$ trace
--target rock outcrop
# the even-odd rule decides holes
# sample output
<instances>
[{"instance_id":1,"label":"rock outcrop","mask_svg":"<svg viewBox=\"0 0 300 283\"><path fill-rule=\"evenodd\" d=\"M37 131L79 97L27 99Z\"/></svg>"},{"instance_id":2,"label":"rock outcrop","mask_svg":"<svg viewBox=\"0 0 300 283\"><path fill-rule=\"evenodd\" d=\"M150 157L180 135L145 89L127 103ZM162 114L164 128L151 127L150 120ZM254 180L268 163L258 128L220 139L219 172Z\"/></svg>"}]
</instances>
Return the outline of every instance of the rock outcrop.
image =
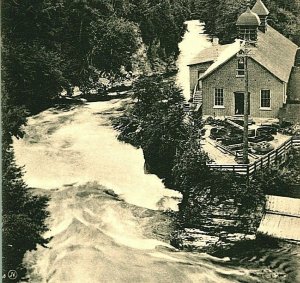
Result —
<instances>
[{"instance_id":1,"label":"rock outcrop","mask_svg":"<svg viewBox=\"0 0 300 283\"><path fill-rule=\"evenodd\" d=\"M229 248L239 241L255 239L255 234L262 216L262 209L255 213L248 213L241 214L238 207L234 204L233 200L229 199L221 204L210 204L201 215L199 218L198 224L196 228L184 228L172 234L171 244L177 248L191 251L192 250L202 252L213 252L220 248Z\"/></svg>"}]
</instances>

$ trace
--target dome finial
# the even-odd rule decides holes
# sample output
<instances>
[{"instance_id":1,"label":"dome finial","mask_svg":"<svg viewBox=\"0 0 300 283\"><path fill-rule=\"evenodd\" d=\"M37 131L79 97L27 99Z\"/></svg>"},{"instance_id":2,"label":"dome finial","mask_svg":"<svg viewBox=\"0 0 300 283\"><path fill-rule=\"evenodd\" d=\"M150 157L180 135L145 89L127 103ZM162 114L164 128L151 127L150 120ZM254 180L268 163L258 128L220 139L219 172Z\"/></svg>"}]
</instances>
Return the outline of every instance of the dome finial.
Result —
<instances>
[{"instance_id":1,"label":"dome finial","mask_svg":"<svg viewBox=\"0 0 300 283\"><path fill-rule=\"evenodd\" d=\"M248 5L246 12L242 13L239 17L236 23L236 25L241 26L254 26L258 27L260 24L260 20L257 14L250 10L250 8Z\"/></svg>"},{"instance_id":2,"label":"dome finial","mask_svg":"<svg viewBox=\"0 0 300 283\"><path fill-rule=\"evenodd\" d=\"M254 43L257 39L257 28L259 27L260 23L260 19L257 14L251 11L249 6L248 6L246 11L240 15L236 23L238 30L239 38L243 40L253 41Z\"/></svg>"}]
</instances>

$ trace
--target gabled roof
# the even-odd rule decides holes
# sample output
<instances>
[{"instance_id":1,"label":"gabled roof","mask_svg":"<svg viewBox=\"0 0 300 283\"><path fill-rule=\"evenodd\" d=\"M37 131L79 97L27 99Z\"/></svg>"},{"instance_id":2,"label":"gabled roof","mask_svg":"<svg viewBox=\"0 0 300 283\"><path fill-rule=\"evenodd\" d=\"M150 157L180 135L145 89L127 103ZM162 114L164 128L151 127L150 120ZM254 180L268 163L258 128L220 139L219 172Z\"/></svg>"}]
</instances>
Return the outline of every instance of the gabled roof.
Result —
<instances>
[{"instance_id":1,"label":"gabled roof","mask_svg":"<svg viewBox=\"0 0 300 283\"><path fill-rule=\"evenodd\" d=\"M258 33L258 40L257 47L254 51L254 53L251 57L267 69L274 75L281 80L285 82L288 82L291 70L294 64L295 57L298 47L298 46L271 27L269 25L265 33L260 31Z\"/></svg>"},{"instance_id":2,"label":"gabled roof","mask_svg":"<svg viewBox=\"0 0 300 283\"><path fill-rule=\"evenodd\" d=\"M188 65L188 66L198 64L210 62L214 62L218 57L220 54L228 45L223 45L217 44L204 49L205 50L200 51L190 62Z\"/></svg>"},{"instance_id":3,"label":"gabled roof","mask_svg":"<svg viewBox=\"0 0 300 283\"><path fill-rule=\"evenodd\" d=\"M269 15L269 11L261 0L257 0L257 1L253 7L252 10L253 12L260 16L265 16Z\"/></svg>"},{"instance_id":4,"label":"gabled roof","mask_svg":"<svg viewBox=\"0 0 300 283\"><path fill-rule=\"evenodd\" d=\"M200 78L204 78L225 63L234 56L241 50L241 42L240 40L236 40L234 43L225 45L226 48L224 48L218 57L210 67L204 72Z\"/></svg>"},{"instance_id":5,"label":"gabled roof","mask_svg":"<svg viewBox=\"0 0 300 283\"><path fill-rule=\"evenodd\" d=\"M257 45L254 49L253 47L252 54L249 56L258 63L265 68L276 77L280 80L284 82L288 82L291 70L294 64L295 57L298 46L282 35L274 29L268 25L267 31L265 33L258 30L258 40ZM237 40L236 42L228 45L224 45L224 48L218 57L214 61L214 62L205 72L199 79L203 79L209 75L221 66L228 61L239 52L242 48L240 45L240 41Z\"/></svg>"}]
</instances>

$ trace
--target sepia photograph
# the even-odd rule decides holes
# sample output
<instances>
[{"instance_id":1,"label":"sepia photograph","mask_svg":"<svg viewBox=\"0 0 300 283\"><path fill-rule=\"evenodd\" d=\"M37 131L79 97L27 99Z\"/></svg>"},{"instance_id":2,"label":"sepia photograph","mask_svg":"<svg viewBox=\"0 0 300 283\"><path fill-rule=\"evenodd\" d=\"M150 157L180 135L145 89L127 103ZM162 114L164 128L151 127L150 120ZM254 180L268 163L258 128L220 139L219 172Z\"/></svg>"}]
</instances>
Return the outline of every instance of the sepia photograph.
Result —
<instances>
[{"instance_id":1,"label":"sepia photograph","mask_svg":"<svg viewBox=\"0 0 300 283\"><path fill-rule=\"evenodd\" d=\"M2 283L300 283L300 0L3 0L1 4L1 130L2 162L1 205Z\"/></svg>"}]
</instances>

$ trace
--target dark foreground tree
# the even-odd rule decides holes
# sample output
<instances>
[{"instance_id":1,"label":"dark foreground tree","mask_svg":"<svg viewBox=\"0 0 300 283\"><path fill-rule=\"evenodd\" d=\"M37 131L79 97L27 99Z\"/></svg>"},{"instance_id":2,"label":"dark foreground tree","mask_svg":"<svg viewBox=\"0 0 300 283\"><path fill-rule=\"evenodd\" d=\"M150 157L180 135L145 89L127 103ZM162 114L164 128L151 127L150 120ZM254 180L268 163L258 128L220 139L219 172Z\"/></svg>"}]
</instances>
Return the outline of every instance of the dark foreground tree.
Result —
<instances>
[{"instance_id":1,"label":"dark foreground tree","mask_svg":"<svg viewBox=\"0 0 300 283\"><path fill-rule=\"evenodd\" d=\"M37 244L44 245L48 242L41 236L48 229L44 222L48 216L46 209L48 201L48 198L44 196L36 196L31 193L22 179L22 170L15 163L12 148L10 147L5 147L2 152L2 204L3 208L2 223L2 233L3 245L2 249L3 273L7 275L8 270L16 270L18 273L18 280L26 274L22 264L23 257L26 251L35 249Z\"/></svg>"},{"instance_id":2,"label":"dark foreground tree","mask_svg":"<svg viewBox=\"0 0 300 283\"><path fill-rule=\"evenodd\" d=\"M47 229L45 223L48 213L46 210L48 198L43 196L35 196L28 188L22 179L23 174L21 168L16 165L12 145L12 137L21 138L24 134L21 127L26 123L26 112L25 107L14 105L14 99L8 95L5 81L2 85L2 109L2 167L2 252L3 274L3 282L14 282L8 278L8 270L17 270L18 276L15 281L19 281L25 274L25 270L22 265L23 257L26 251L35 249L37 244L44 245L48 242L41 236Z\"/></svg>"},{"instance_id":3,"label":"dark foreground tree","mask_svg":"<svg viewBox=\"0 0 300 283\"><path fill-rule=\"evenodd\" d=\"M160 76L144 78L137 82L134 88L134 98L135 102L132 107L125 112L115 123L115 127L120 131L119 139L128 142L137 147L142 147L146 163L150 171L170 182L172 169L176 152L179 148L180 141L186 139L187 135L187 128L184 122L183 97L180 90L171 82L166 81Z\"/></svg>"}]
</instances>

